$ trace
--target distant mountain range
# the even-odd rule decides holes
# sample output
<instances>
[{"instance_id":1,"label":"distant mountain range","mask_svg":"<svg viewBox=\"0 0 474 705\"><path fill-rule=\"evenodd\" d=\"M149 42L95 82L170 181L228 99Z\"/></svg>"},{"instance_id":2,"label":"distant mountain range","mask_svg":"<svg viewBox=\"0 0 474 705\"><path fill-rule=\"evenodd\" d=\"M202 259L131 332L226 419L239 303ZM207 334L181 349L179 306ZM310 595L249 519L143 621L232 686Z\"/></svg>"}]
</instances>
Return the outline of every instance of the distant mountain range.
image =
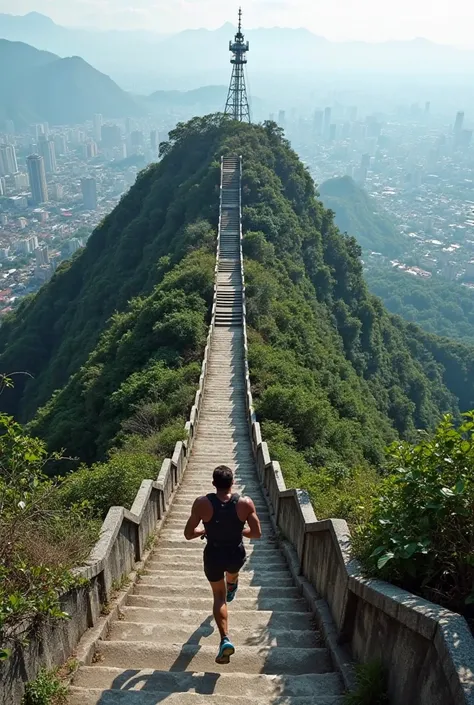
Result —
<instances>
[{"instance_id":1,"label":"distant mountain range","mask_svg":"<svg viewBox=\"0 0 474 705\"><path fill-rule=\"evenodd\" d=\"M107 76L99 72L79 57L61 58L51 53L37 50L27 44L0 39L0 65L9 67L8 71L0 71L0 120L11 119L18 125L44 121L54 124L67 124L82 123L97 111L108 117L140 116L145 111L131 96L121 89Z\"/></svg>"},{"instance_id":2,"label":"distant mountain range","mask_svg":"<svg viewBox=\"0 0 474 705\"><path fill-rule=\"evenodd\" d=\"M399 232L390 219L378 206L375 200L349 176L344 176L325 181L318 188L321 200L326 208L331 209L335 214L335 222L341 231L355 237L365 253L375 251L388 256L396 256L400 254L406 249L407 241L403 235Z\"/></svg>"},{"instance_id":3,"label":"distant mountain range","mask_svg":"<svg viewBox=\"0 0 474 705\"><path fill-rule=\"evenodd\" d=\"M222 81L228 73L228 42L236 30L233 25L227 24L214 31L204 29L190 30L167 36L144 31L102 31L64 27L56 24L49 18L36 12L23 16L0 14L0 36L10 40L26 42L36 47L62 55L78 54L99 69L111 75L126 87L143 92L143 84L160 79L161 86L174 85L178 76L183 83L179 86L190 88L197 83ZM420 39L377 43L353 42L331 42L304 29L272 28L245 31L250 43L252 70L254 75L265 73L272 74L305 71L307 75L319 75L342 71L398 74L414 73L446 74L453 71L466 72L473 61L474 53Z\"/></svg>"}]
</instances>

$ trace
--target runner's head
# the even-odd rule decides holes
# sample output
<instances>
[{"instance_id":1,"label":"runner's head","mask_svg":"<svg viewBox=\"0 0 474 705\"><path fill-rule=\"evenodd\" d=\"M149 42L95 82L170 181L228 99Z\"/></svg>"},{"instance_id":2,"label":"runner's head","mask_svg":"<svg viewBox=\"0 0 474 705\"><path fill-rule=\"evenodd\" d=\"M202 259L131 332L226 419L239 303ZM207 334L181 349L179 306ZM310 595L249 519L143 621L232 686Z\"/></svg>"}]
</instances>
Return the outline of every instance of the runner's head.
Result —
<instances>
[{"instance_id":1,"label":"runner's head","mask_svg":"<svg viewBox=\"0 0 474 705\"><path fill-rule=\"evenodd\" d=\"M213 484L217 490L230 490L233 484L234 480L233 472L228 466L222 465L216 468L213 473Z\"/></svg>"}]
</instances>

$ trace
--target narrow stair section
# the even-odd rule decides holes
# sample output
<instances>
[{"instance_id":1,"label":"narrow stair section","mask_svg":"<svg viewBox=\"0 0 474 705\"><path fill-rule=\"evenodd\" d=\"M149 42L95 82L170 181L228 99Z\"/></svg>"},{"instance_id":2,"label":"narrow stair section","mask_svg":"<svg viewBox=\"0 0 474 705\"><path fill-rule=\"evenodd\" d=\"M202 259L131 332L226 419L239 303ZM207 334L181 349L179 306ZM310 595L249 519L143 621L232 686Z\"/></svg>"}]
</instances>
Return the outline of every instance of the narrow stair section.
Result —
<instances>
[{"instance_id":1,"label":"narrow stair section","mask_svg":"<svg viewBox=\"0 0 474 705\"><path fill-rule=\"evenodd\" d=\"M300 596L273 534L267 507L256 472L247 423L244 377L241 254L240 160L223 159L216 320L212 341L210 362L198 430L187 471L145 571L129 597L120 619L113 623L107 640L99 642L96 663L88 667L81 667L75 676L70 693L70 705L243 705L342 705L342 680L334 671L328 651L321 642L306 603ZM219 643L219 635L212 618L212 593L203 573L203 541L185 541L183 532L194 498L214 490L211 483L213 469L220 464L228 464L236 474L236 490L253 498L262 522L263 537L260 541L245 540L248 560L241 574L239 594L229 608L230 633L237 650L229 665L216 665L215 658Z\"/></svg>"}]
</instances>

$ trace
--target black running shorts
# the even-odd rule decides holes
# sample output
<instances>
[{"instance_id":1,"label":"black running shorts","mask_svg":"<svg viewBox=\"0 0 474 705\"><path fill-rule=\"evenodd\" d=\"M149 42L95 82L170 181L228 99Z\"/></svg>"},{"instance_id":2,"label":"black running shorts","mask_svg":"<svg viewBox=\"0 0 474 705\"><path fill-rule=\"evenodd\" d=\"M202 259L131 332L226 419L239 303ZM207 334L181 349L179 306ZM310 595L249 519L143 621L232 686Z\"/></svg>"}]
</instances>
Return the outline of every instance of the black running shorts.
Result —
<instances>
[{"instance_id":1,"label":"black running shorts","mask_svg":"<svg viewBox=\"0 0 474 705\"><path fill-rule=\"evenodd\" d=\"M246 553L243 543L236 547L216 547L208 544L204 551L204 571L207 578L211 583L222 581L226 572L233 574L238 573L243 566L246 560Z\"/></svg>"}]
</instances>

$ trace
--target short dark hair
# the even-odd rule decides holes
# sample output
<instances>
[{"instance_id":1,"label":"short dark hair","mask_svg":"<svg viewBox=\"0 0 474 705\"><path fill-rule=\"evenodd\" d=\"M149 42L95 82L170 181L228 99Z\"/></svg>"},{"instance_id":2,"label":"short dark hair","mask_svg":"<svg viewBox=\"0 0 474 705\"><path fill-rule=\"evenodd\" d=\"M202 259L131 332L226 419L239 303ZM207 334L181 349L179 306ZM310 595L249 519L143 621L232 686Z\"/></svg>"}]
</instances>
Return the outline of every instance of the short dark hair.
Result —
<instances>
[{"instance_id":1,"label":"short dark hair","mask_svg":"<svg viewBox=\"0 0 474 705\"><path fill-rule=\"evenodd\" d=\"M222 465L216 468L213 473L213 483L216 489L223 490L229 489L232 487L234 479L233 471L229 467Z\"/></svg>"}]
</instances>

